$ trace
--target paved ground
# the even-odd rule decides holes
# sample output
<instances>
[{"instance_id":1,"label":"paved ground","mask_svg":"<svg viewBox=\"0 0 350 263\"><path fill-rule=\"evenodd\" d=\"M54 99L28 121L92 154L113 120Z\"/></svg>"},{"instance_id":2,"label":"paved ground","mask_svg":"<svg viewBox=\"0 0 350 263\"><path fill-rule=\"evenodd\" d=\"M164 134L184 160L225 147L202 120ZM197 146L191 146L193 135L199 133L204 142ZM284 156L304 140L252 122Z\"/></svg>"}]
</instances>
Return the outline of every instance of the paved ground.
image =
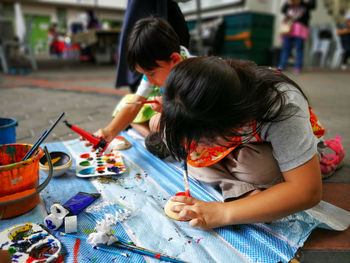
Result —
<instances>
[{"instance_id":1,"label":"paved ground","mask_svg":"<svg viewBox=\"0 0 350 263\"><path fill-rule=\"evenodd\" d=\"M71 63L57 61L45 62L39 63L39 71L23 75L0 75L0 116L15 118L20 122L17 128L17 142L34 143L59 115L62 111L66 113L64 119L88 131L93 132L105 126L111 119L111 113L122 96L128 92L127 88L119 90L114 89L115 73L115 66L97 66L89 64ZM307 71L300 75L289 74L295 81L301 85L309 97L314 111L322 123L328 130L326 138L333 138L340 134L346 152L350 152L350 138L349 134L350 128L350 72L330 71L319 71ZM350 259L350 235L348 230L343 241L338 235L332 242L321 243L325 240L325 234L311 238L310 244L307 243L302 254L302 262L350 262L342 260ZM349 210L350 196L350 158L348 154L344 161L344 167L333 176L325 181L325 198L342 207ZM46 142L69 140L78 136L70 131L61 121L46 140Z\"/></svg>"}]
</instances>

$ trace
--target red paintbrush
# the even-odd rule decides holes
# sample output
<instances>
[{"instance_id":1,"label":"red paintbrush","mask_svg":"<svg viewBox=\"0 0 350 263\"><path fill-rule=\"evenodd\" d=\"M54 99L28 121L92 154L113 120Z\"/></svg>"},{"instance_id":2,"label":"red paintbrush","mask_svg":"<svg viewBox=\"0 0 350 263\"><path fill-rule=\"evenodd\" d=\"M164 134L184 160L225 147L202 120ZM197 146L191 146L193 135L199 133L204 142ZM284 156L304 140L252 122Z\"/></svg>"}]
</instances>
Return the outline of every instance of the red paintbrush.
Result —
<instances>
[{"instance_id":1,"label":"red paintbrush","mask_svg":"<svg viewBox=\"0 0 350 263\"><path fill-rule=\"evenodd\" d=\"M156 100L151 100L147 101L141 101L131 102L127 102L127 104L148 104L155 103L159 104L160 102Z\"/></svg>"}]
</instances>

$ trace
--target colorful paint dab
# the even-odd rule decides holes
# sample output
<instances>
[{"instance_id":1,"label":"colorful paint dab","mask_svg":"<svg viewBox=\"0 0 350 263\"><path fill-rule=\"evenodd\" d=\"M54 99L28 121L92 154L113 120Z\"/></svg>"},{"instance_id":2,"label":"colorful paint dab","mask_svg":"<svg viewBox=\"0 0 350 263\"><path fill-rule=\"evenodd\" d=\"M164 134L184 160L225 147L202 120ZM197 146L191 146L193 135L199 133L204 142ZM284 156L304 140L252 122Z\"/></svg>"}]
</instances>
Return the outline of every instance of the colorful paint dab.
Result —
<instances>
[{"instance_id":1,"label":"colorful paint dab","mask_svg":"<svg viewBox=\"0 0 350 263\"><path fill-rule=\"evenodd\" d=\"M77 177L88 177L105 176L109 176L120 175L127 171L123 163L122 157L119 155L118 151L115 150L110 153L106 154L98 152L92 153L85 153L80 155L77 161L76 172Z\"/></svg>"}]
</instances>

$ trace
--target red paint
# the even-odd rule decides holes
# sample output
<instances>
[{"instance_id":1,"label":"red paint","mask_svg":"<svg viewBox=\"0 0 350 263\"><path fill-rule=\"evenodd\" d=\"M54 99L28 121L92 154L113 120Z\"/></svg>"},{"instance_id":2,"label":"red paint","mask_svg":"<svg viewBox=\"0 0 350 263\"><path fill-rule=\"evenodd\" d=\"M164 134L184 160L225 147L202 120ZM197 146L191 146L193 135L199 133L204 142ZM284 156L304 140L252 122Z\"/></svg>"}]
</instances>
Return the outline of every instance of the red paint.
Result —
<instances>
[{"instance_id":1,"label":"red paint","mask_svg":"<svg viewBox=\"0 0 350 263\"><path fill-rule=\"evenodd\" d=\"M189 245L191 242L192 241L188 241Z\"/></svg>"},{"instance_id":2,"label":"red paint","mask_svg":"<svg viewBox=\"0 0 350 263\"><path fill-rule=\"evenodd\" d=\"M77 260L78 256L79 249L81 242L81 240L80 239L76 239L76 241L74 247L74 263L78 263L78 258Z\"/></svg>"},{"instance_id":3,"label":"red paint","mask_svg":"<svg viewBox=\"0 0 350 263\"><path fill-rule=\"evenodd\" d=\"M197 238L197 243L199 243L201 239L202 240L204 238L199 238L198 240Z\"/></svg>"},{"instance_id":4,"label":"red paint","mask_svg":"<svg viewBox=\"0 0 350 263\"><path fill-rule=\"evenodd\" d=\"M81 153L80 158L89 158L90 156L90 154L88 153L84 154L82 154Z\"/></svg>"},{"instance_id":5,"label":"red paint","mask_svg":"<svg viewBox=\"0 0 350 263\"><path fill-rule=\"evenodd\" d=\"M187 196L186 193L187 192L179 192L174 195L176 196Z\"/></svg>"},{"instance_id":6,"label":"red paint","mask_svg":"<svg viewBox=\"0 0 350 263\"><path fill-rule=\"evenodd\" d=\"M26 261L26 263L30 263L36 260L38 260L34 258L30 256L29 256Z\"/></svg>"},{"instance_id":7,"label":"red paint","mask_svg":"<svg viewBox=\"0 0 350 263\"><path fill-rule=\"evenodd\" d=\"M161 255L159 254L155 254L155 258L160 259L161 257Z\"/></svg>"},{"instance_id":8,"label":"red paint","mask_svg":"<svg viewBox=\"0 0 350 263\"><path fill-rule=\"evenodd\" d=\"M189 190L188 190L184 192L179 192L174 195L176 196L186 196L191 197L190 192L189 194Z\"/></svg>"}]
</instances>

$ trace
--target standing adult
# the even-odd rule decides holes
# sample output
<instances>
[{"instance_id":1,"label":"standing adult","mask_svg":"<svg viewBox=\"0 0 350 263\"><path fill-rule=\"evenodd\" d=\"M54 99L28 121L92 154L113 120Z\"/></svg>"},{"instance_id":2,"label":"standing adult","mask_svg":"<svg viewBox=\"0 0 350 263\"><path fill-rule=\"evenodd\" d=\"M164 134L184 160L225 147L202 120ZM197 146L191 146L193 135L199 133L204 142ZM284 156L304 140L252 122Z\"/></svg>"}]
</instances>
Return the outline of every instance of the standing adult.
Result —
<instances>
[{"instance_id":1,"label":"standing adult","mask_svg":"<svg viewBox=\"0 0 350 263\"><path fill-rule=\"evenodd\" d=\"M343 55L341 68L344 70L348 69L347 68L347 61L350 56L350 13L348 13L345 17L345 24L340 27L337 31L337 34L340 36L343 50L344 50L344 55Z\"/></svg>"},{"instance_id":2,"label":"standing adult","mask_svg":"<svg viewBox=\"0 0 350 263\"><path fill-rule=\"evenodd\" d=\"M287 0L282 7L282 12L285 16L283 23L284 26L290 24L289 30L281 32L282 40L282 48L279 66L280 70L284 70L291 54L292 49L295 48L296 51L295 72L300 73L303 67L304 43L308 36L309 32L308 28L309 26L310 14L311 10L316 8L316 0Z\"/></svg>"},{"instance_id":3,"label":"standing adult","mask_svg":"<svg viewBox=\"0 0 350 263\"><path fill-rule=\"evenodd\" d=\"M140 73L130 71L127 64L126 59L127 39L134 25L139 19L147 17L151 15L156 15L166 20L167 20L179 37L180 45L188 48L189 44L189 34L186 22L182 13L177 3L173 0L146 0L148 1L140 0L129 0L126 11L119 43L118 52L118 61L116 79L116 88L127 85L129 86L132 92L135 92L141 80L142 76Z\"/></svg>"}]
</instances>

